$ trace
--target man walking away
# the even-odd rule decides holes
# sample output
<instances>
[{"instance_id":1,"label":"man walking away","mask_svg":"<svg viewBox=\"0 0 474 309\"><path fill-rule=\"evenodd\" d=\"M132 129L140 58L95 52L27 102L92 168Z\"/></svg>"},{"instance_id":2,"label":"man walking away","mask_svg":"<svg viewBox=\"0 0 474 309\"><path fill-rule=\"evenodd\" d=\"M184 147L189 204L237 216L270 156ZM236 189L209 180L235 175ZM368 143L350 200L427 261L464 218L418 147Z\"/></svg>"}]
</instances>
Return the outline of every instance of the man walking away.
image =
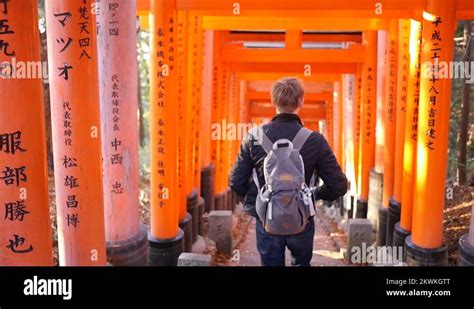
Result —
<instances>
[{"instance_id":1,"label":"man walking away","mask_svg":"<svg viewBox=\"0 0 474 309\"><path fill-rule=\"evenodd\" d=\"M332 201L345 194L349 184L324 136L304 128L298 113L304 103L304 90L301 81L295 78L283 78L274 84L271 91L272 103L276 108L276 114L270 123L252 129L243 139L238 156L230 176L229 185L244 201L244 210L256 218L256 228L257 248L260 254L262 266L285 266L285 248L290 249L293 266L309 266L312 258L314 232L315 234L313 195L316 200L320 199ZM324 184L311 193L308 187L313 176L321 178Z\"/></svg>"}]
</instances>

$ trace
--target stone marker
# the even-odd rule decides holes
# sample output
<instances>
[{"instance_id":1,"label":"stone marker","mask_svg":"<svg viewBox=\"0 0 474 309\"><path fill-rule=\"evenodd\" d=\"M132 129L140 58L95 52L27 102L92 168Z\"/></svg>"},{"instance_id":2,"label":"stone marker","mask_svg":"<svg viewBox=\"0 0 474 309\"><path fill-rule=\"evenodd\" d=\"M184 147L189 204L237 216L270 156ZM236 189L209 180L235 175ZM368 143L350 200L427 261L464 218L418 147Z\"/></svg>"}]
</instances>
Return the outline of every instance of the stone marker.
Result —
<instances>
[{"instance_id":1,"label":"stone marker","mask_svg":"<svg viewBox=\"0 0 474 309\"><path fill-rule=\"evenodd\" d=\"M216 242L217 250L220 253L230 256L232 252L232 211L226 210L218 210L216 211L211 211L209 215L209 228L208 237L212 240Z\"/></svg>"},{"instance_id":2,"label":"stone marker","mask_svg":"<svg viewBox=\"0 0 474 309\"><path fill-rule=\"evenodd\" d=\"M372 245L372 222L368 219L356 218L358 219L350 219L348 222L347 241L347 245L346 260L349 262L353 262L352 256L356 257L356 253L359 252L360 256L367 253L360 251ZM365 246L361 245L365 242Z\"/></svg>"},{"instance_id":3,"label":"stone marker","mask_svg":"<svg viewBox=\"0 0 474 309\"><path fill-rule=\"evenodd\" d=\"M212 256L207 254L192 253L188 253L184 252L179 256L178 261L178 266L184 266L195 267L199 266L202 267L211 266L211 264Z\"/></svg>"}]
</instances>

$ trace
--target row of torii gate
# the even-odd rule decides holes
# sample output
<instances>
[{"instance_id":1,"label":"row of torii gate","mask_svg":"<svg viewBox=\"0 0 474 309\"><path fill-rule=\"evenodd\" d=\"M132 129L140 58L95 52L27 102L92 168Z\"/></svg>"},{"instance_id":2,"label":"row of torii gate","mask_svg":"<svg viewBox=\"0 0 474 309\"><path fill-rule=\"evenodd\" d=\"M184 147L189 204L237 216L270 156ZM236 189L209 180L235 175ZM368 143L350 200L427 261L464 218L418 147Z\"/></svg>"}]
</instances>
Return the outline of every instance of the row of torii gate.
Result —
<instances>
[{"instance_id":1,"label":"row of torii gate","mask_svg":"<svg viewBox=\"0 0 474 309\"><path fill-rule=\"evenodd\" d=\"M59 265L106 265L107 259L114 265L174 265L179 252L190 249L204 211L232 208L236 200L227 187L227 178L241 141L231 137L232 124L263 123L274 114L269 93L271 82L283 76L297 76L305 82L305 104L300 115L307 126L325 135L351 182L349 200L356 201L355 217L377 217L378 245L405 245L408 265L443 265L447 263L447 248L443 244L442 231L451 89L451 79L422 75L420 64L436 60L440 63L453 61L453 38L457 19L474 19L474 2L470 0L331 1L319 0L218 0L46 0L46 9L50 90L59 255ZM0 227L0 265L52 265L53 261L46 158L43 86L41 78L1 78L0 84L0 205L4 213ZM151 227L147 232L140 222L138 154L136 18L151 33L150 76ZM41 61L36 0L0 1L0 60L33 63ZM471 225L470 233L460 240L462 261L473 264L474 229ZM368 207L370 195L375 207ZM261 42L275 46L258 47Z\"/></svg>"}]
</instances>

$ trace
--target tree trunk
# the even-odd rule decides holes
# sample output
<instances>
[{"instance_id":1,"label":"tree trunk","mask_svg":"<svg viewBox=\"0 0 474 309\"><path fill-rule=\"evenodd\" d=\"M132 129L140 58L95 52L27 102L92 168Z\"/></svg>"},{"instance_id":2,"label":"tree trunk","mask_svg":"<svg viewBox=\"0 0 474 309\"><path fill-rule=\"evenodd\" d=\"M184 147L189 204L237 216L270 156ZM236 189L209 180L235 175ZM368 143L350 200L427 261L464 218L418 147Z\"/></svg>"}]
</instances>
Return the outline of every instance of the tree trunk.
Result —
<instances>
[{"instance_id":1,"label":"tree trunk","mask_svg":"<svg viewBox=\"0 0 474 309\"><path fill-rule=\"evenodd\" d=\"M469 126L470 86L467 82L466 78L464 77L461 82L462 82L462 109L461 116L460 133L459 146L458 169L458 177L460 186L466 183L467 156L467 152L468 132ZM463 63L470 63L471 53L470 54L471 48L471 21L464 21L464 39L465 47L463 57L462 59Z\"/></svg>"}]
</instances>

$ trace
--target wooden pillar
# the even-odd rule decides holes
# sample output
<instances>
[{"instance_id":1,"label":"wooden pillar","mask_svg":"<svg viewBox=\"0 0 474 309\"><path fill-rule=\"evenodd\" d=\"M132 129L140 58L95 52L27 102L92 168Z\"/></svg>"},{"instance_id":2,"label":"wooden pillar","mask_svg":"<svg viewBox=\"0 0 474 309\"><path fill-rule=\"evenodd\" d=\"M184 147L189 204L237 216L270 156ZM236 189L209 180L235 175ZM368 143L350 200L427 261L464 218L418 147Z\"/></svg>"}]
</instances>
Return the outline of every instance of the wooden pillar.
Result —
<instances>
[{"instance_id":1,"label":"wooden pillar","mask_svg":"<svg viewBox=\"0 0 474 309\"><path fill-rule=\"evenodd\" d=\"M229 147L227 138L223 138L224 133L227 129L226 125L228 124L229 120L229 105L230 101L229 90L230 76L229 71L226 65L222 62L221 81L219 92L218 90L219 104L221 105L219 118L221 125L221 136L219 144L219 152L220 154L218 162L219 184L219 188L218 192L222 192L226 191L228 175L226 174L228 158L229 158Z\"/></svg>"},{"instance_id":2,"label":"wooden pillar","mask_svg":"<svg viewBox=\"0 0 474 309\"><path fill-rule=\"evenodd\" d=\"M343 79L341 75L338 81L334 83L334 87L333 116L333 131L334 151L339 164L342 168L343 164L343 131Z\"/></svg>"},{"instance_id":3,"label":"wooden pillar","mask_svg":"<svg viewBox=\"0 0 474 309\"><path fill-rule=\"evenodd\" d=\"M59 263L63 266L105 265L106 259L102 175L100 117L96 24L96 18L90 11L92 0L78 1L67 1L53 0L46 2L46 12L48 44L49 76L54 153L56 200L58 228ZM119 149L120 141L115 139L111 147ZM122 190L117 184L112 190Z\"/></svg>"},{"instance_id":4,"label":"wooden pillar","mask_svg":"<svg viewBox=\"0 0 474 309\"><path fill-rule=\"evenodd\" d=\"M405 128L407 112L408 79L410 60L410 42L411 22L407 19L401 19L398 24L399 28L398 69L397 77L396 117L394 167L394 175L393 194L389 201L389 209L393 212L400 212L402 197L404 149L405 145ZM401 222L395 224L393 235L390 235L387 227L387 243L393 236L393 246L404 247L405 239L411 232L411 220L409 225L405 225Z\"/></svg>"},{"instance_id":5,"label":"wooden pillar","mask_svg":"<svg viewBox=\"0 0 474 309\"><path fill-rule=\"evenodd\" d=\"M30 0L19 2L6 2L0 12L2 27L0 31L0 41L5 42L0 52L0 128L0 205L2 209L2 221L0 225L0 266L52 266L53 258L50 217L49 213L48 180L46 156L44 104L42 77L46 71L41 65L41 57L36 0ZM30 78L23 78L13 63L23 63L35 64L37 75ZM11 74L13 78L6 78Z\"/></svg>"},{"instance_id":6,"label":"wooden pillar","mask_svg":"<svg viewBox=\"0 0 474 309\"><path fill-rule=\"evenodd\" d=\"M326 104L327 104L327 114L326 118L327 132L327 139L329 144L333 151L335 150L334 137L334 97L332 100L328 100Z\"/></svg>"},{"instance_id":7,"label":"wooden pillar","mask_svg":"<svg viewBox=\"0 0 474 309\"><path fill-rule=\"evenodd\" d=\"M354 111L353 115L354 145L354 183L353 185L358 196L362 193L360 191L359 178L359 171L361 162L360 158L361 122L362 95L362 65L359 64L356 71L354 83L355 83L354 92Z\"/></svg>"},{"instance_id":8,"label":"wooden pillar","mask_svg":"<svg viewBox=\"0 0 474 309\"><path fill-rule=\"evenodd\" d=\"M217 107L217 101L214 97L214 89L216 85L214 73L214 31L210 30L203 31L202 50L202 72L201 95L200 124L200 137L201 173L201 195L204 199L205 203L205 212L209 212L215 208L214 204L215 180L215 165L214 163L216 155L216 141L212 139L212 132L211 130Z\"/></svg>"},{"instance_id":9,"label":"wooden pillar","mask_svg":"<svg viewBox=\"0 0 474 309\"><path fill-rule=\"evenodd\" d=\"M177 143L178 175L177 179L178 191L176 198L178 200L179 216L179 227L184 231L185 252L191 252L193 235L192 217L187 208L188 184L191 175L190 171L192 170L187 152L189 151L189 133L192 129L189 116L188 108L192 107L188 103L187 97L188 79L187 71L188 65L188 56L187 52L188 46L188 30L187 11L177 11L176 35L177 45L176 57L177 81L175 85L177 93L178 113L178 124L184 129L177 132L178 138Z\"/></svg>"},{"instance_id":10,"label":"wooden pillar","mask_svg":"<svg viewBox=\"0 0 474 309\"><path fill-rule=\"evenodd\" d=\"M414 195L412 236L408 237L406 241L407 261L408 265L447 265L447 248L443 243L443 216L449 128L451 91L451 80L448 74L447 64L453 59L453 41L456 24L455 16L456 0L427 0L423 23L423 43L421 53L422 72L421 76L418 127L416 178ZM426 75L427 63L431 63L431 73ZM429 259L425 258L428 253Z\"/></svg>"},{"instance_id":11,"label":"wooden pillar","mask_svg":"<svg viewBox=\"0 0 474 309\"><path fill-rule=\"evenodd\" d=\"M214 31L213 50L212 96L211 123L212 131L211 136L211 161L215 167L214 178L215 208L219 210L222 208L222 172L221 157L223 156L222 149L222 142L220 133L222 129L222 110L223 106L222 97L223 71L224 69L220 60L220 51L223 39L223 35L222 31Z\"/></svg>"},{"instance_id":12,"label":"wooden pillar","mask_svg":"<svg viewBox=\"0 0 474 309\"><path fill-rule=\"evenodd\" d=\"M352 218L351 211L353 207L352 202L357 193L356 189L354 155L354 140L355 136L354 124L355 102L354 98L355 90L355 76L351 74L346 74L344 77L343 87L344 85L344 106L343 110L344 134L344 150L345 172L349 182L349 193L347 197L346 207L349 211L349 218Z\"/></svg>"},{"instance_id":13,"label":"wooden pillar","mask_svg":"<svg viewBox=\"0 0 474 309\"><path fill-rule=\"evenodd\" d=\"M404 145L403 166L402 198L401 205L403 205L401 212L401 226L410 232L411 228L413 213L413 201L414 183L416 175L416 171L417 153L416 154L419 109L420 83L420 62L421 28L421 23L411 19L410 34L409 57L407 92L405 131Z\"/></svg>"},{"instance_id":14,"label":"wooden pillar","mask_svg":"<svg viewBox=\"0 0 474 309\"><path fill-rule=\"evenodd\" d=\"M192 143L193 147L192 151L193 169L194 178L193 185L200 193L201 185L201 160L202 140L203 136L201 132L202 104L202 89L203 55L203 34L201 22L203 20L198 16L191 16L189 20L190 31L189 34L190 39L189 43L188 56L190 60L190 65L188 68L188 75L192 82L191 92L187 94L193 110L192 115L193 128Z\"/></svg>"},{"instance_id":15,"label":"wooden pillar","mask_svg":"<svg viewBox=\"0 0 474 309\"><path fill-rule=\"evenodd\" d=\"M106 0L99 3L98 28L99 65L102 138L104 201L106 237L109 261L114 265L145 265L148 259L147 250L147 234L145 228L140 224L139 211L139 175L138 152L138 121L137 117L138 101L137 97L138 87L138 81L134 74L138 70L136 42L136 0L119 3L113 0ZM130 254L134 252L141 252L139 260L135 258L136 254ZM137 243L141 245L137 250Z\"/></svg>"},{"instance_id":16,"label":"wooden pillar","mask_svg":"<svg viewBox=\"0 0 474 309\"><path fill-rule=\"evenodd\" d=\"M177 265L177 258L183 249L183 231L178 227L179 215L178 164L177 160L178 156L179 113L177 91L176 85L178 81L177 54L177 13L172 0L152 0L151 27L152 31L151 40L151 49L150 87L151 113L150 122L151 152L151 230L149 234L150 248L150 265Z\"/></svg>"},{"instance_id":17,"label":"wooden pillar","mask_svg":"<svg viewBox=\"0 0 474 309\"><path fill-rule=\"evenodd\" d=\"M383 107L384 136L383 155L384 163L382 209L380 214L390 215L390 219L386 226L379 228L386 230L385 241L385 245L392 245L394 225L400 220L400 212L399 208L392 212L389 209L389 199L393 195L394 181L395 145L396 127L396 115L397 82L397 78L399 38L399 23L398 19L390 19L389 24L388 36L386 41L387 47L387 55L386 76L385 84L386 90Z\"/></svg>"},{"instance_id":18,"label":"wooden pillar","mask_svg":"<svg viewBox=\"0 0 474 309\"><path fill-rule=\"evenodd\" d=\"M387 60L388 60L387 47L388 33L384 30L379 30L377 33L377 70L376 93L376 115L375 119L376 133L375 161L374 170L377 174L384 174L384 156L385 130L385 125L383 115L383 108L386 96L386 86L385 82L387 78L386 74Z\"/></svg>"},{"instance_id":19,"label":"wooden pillar","mask_svg":"<svg viewBox=\"0 0 474 309\"><path fill-rule=\"evenodd\" d=\"M376 70L377 60L377 31L366 31L364 34L364 43L366 46L366 56L362 71L362 95L361 118L360 145L360 158L361 162L359 172L359 190L360 194L358 200L356 217L363 218L367 216L367 207L369 187L369 178L370 170L374 167L375 161L375 128L376 106L376 82L377 74Z\"/></svg>"}]
</instances>

